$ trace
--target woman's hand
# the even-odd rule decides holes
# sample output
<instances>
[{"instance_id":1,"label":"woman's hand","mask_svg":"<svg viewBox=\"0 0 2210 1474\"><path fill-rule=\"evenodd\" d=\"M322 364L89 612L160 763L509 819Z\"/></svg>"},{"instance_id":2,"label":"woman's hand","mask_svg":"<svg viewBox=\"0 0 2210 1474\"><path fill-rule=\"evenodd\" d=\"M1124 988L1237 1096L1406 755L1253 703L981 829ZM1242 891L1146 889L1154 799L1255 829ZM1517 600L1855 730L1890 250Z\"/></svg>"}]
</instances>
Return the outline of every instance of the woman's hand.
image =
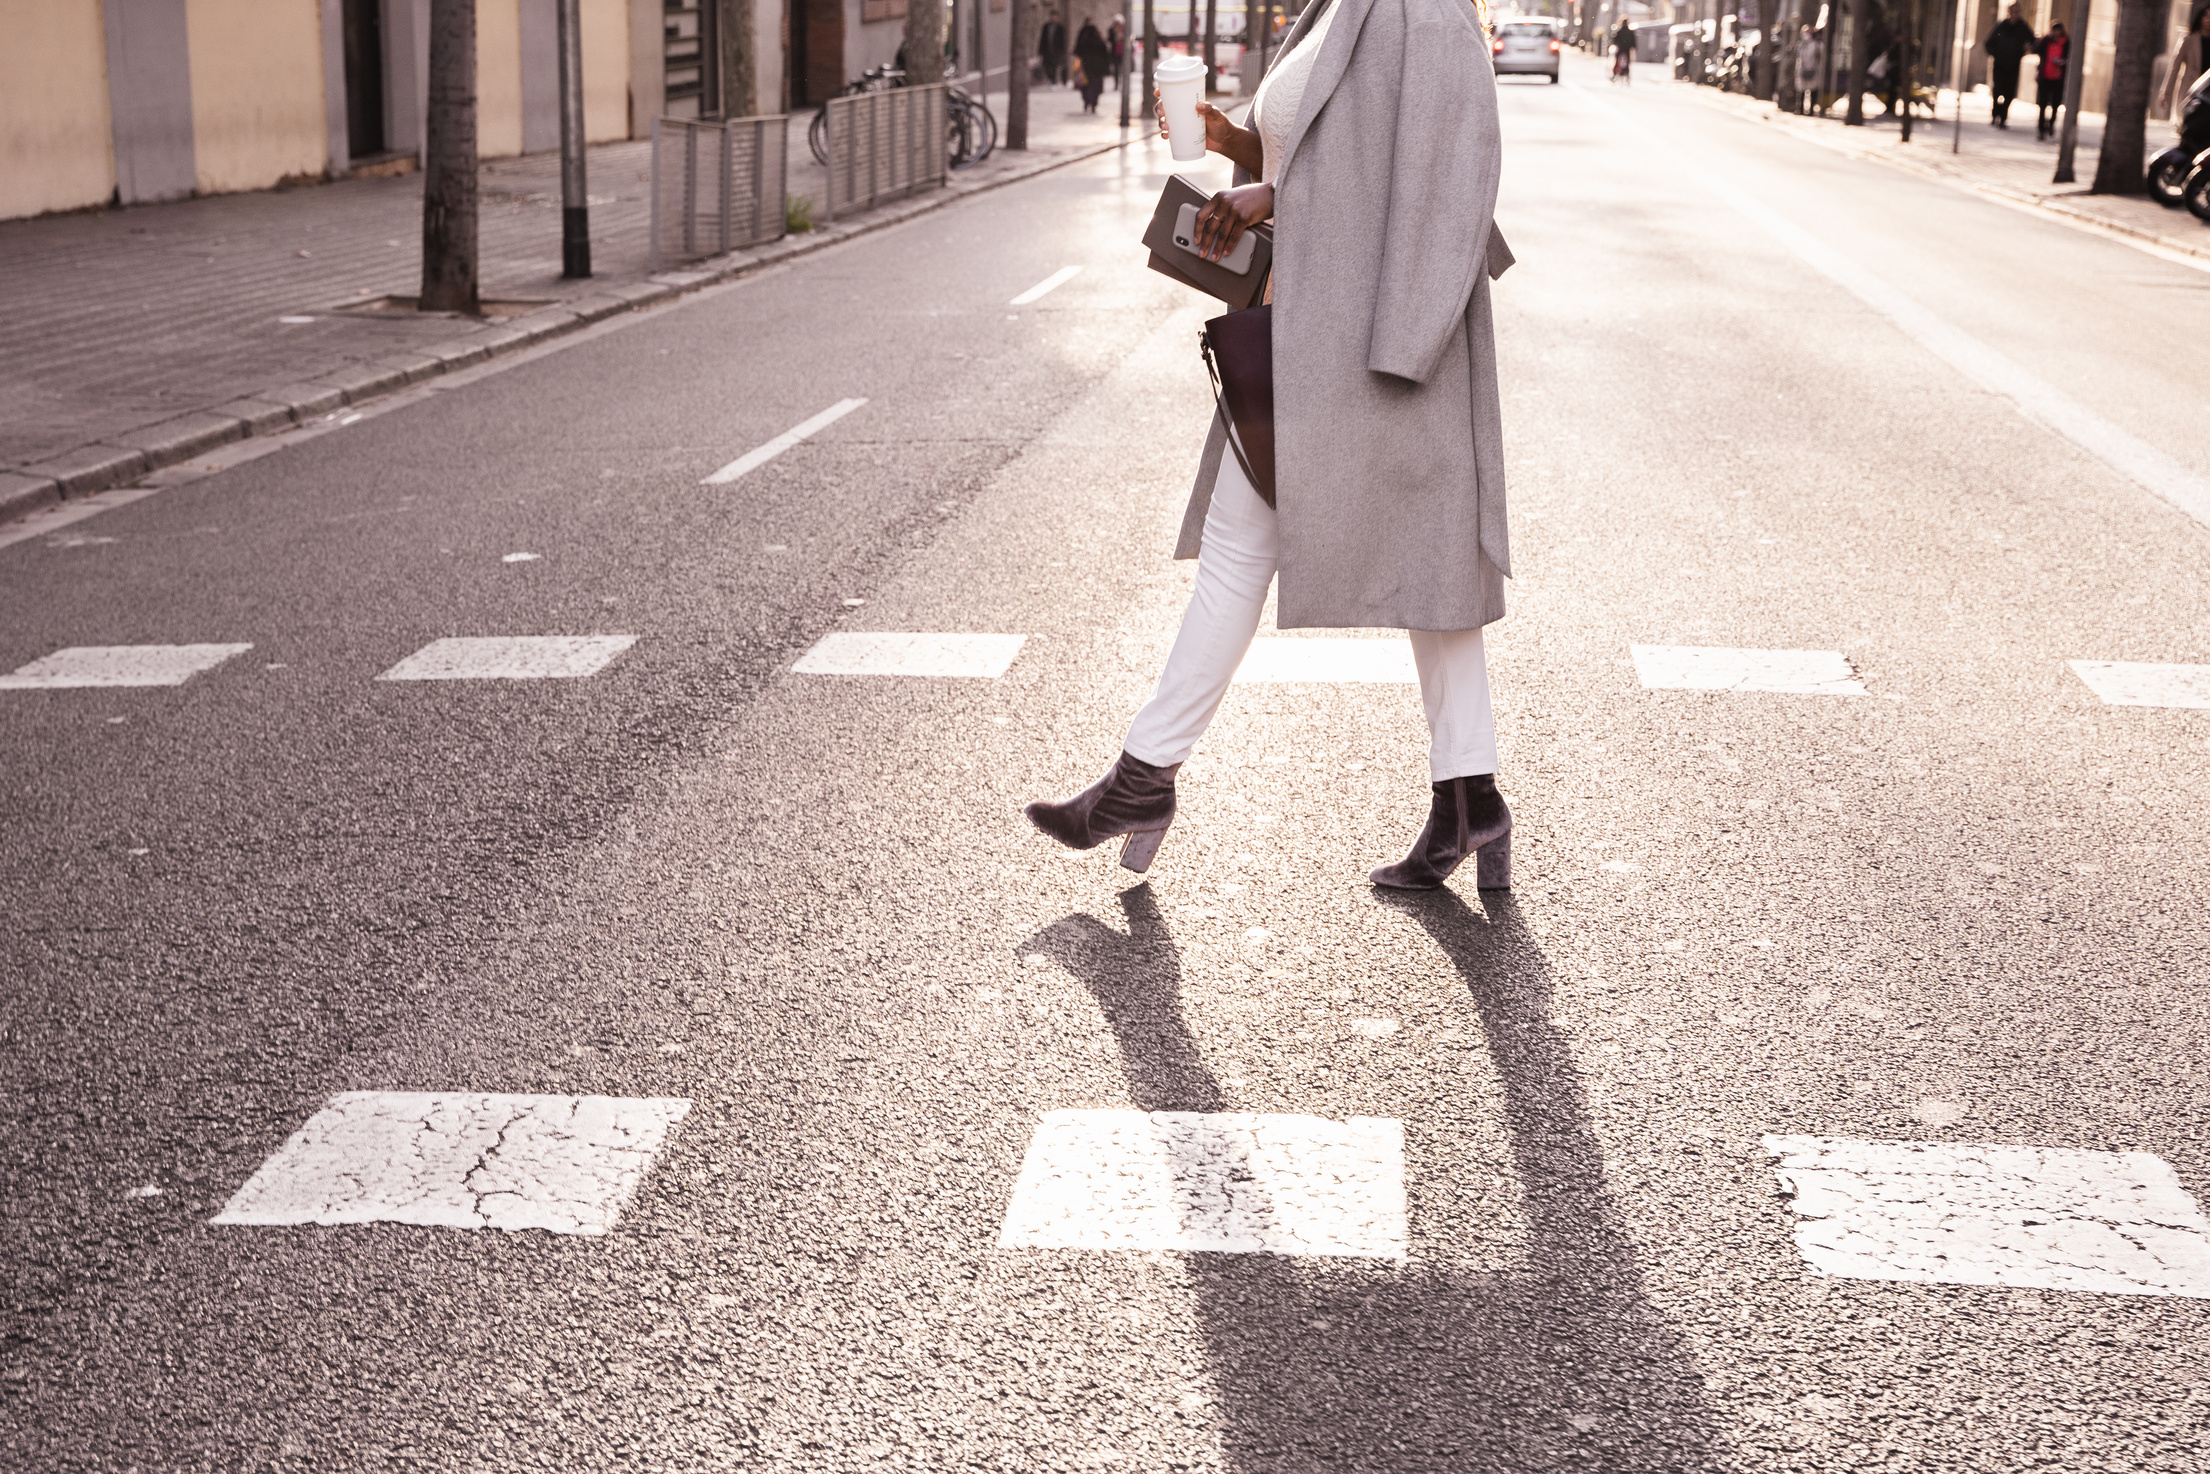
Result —
<instances>
[{"instance_id":1,"label":"woman's hand","mask_svg":"<svg viewBox=\"0 0 2210 1474\"><path fill-rule=\"evenodd\" d=\"M1274 190L1272 184L1258 183L1227 190L1214 195L1199 211L1196 224L1196 245L1198 252L1210 260L1218 261L1230 253L1248 228L1269 219L1273 214Z\"/></svg>"},{"instance_id":2,"label":"woman's hand","mask_svg":"<svg viewBox=\"0 0 2210 1474\"><path fill-rule=\"evenodd\" d=\"M1256 131L1238 126L1211 104L1199 101L1196 106L1205 129L1207 151L1220 154L1253 174L1262 172L1262 143ZM1162 101L1155 101L1155 113L1162 138L1171 138Z\"/></svg>"}]
</instances>

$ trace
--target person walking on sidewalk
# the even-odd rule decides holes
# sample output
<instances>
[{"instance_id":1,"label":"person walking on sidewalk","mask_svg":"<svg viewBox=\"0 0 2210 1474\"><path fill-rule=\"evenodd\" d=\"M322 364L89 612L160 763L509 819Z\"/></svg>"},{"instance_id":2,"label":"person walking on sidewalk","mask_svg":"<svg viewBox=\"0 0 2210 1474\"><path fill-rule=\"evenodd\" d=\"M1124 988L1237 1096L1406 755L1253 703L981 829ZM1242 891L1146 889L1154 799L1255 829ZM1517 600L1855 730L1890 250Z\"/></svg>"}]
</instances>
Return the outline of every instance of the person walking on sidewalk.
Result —
<instances>
[{"instance_id":1,"label":"person walking on sidewalk","mask_svg":"<svg viewBox=\"0 0 2210 1474\"><path fill-rule=\"evenodd\" d=\"M2055 137L2059 112L2063 105L2070 46L2065 26L2060 22L2053 25L2051 31L2037 42L2034 49L2039 59L2037 70L2037 142Z\"/></svg>"},{"instance_id":2,"label":"person walking on sidewalk","mask_svg":"<svg viewBox=\"0 0 2210 1474\"><path fill-rule=\"evenodd\" d=\"M1478 851L1479 884L1509 885L1510 812L1494 781L1498 762L1482 627L1503 616L1508 557L1503 447L1489 272L1501 159L1498 103L1481 0L1316 0L1300 15L1255 96L1248 129L1201 105L1207 149L1234 162L1240 185L1213 196L1197 214L1197 248L1218 260L1257 222L1273 219L1272 343L1275 473L1271 499L1254 487L1215 414L1175 555L1199 559L1193 593L1162 673L1104 778L1070 799L1025 807L1037 829L1076 850L1124 837L1121 865L1145 871L1176 814L1175 776L1209 725L1253 639L1278 569L1281 629L1391 627L1408 630L1431 738L1427 821L1405 859L1371 872L1376 885L1430 890Z\"/></svg>"},{"instance_id":3,"label":"person walking on sidewalk","mask_svg":"<svg viewBox=\"0 0 2210 1474\"><path fill-rule=\"evenodd\" d=\"M1048 19L1039 29L1038 56L1045 82L1050 85L1057 85L1066 81L1068 49L1066 29L1064 24L1056 19Z\"/></svg>"},{"instance_id":4,"label":"person walking on sidewalk","mask_svg":"<svg viewBox=\"0 0 2210 1474\"><path fill-rule=\"evenodd\" d=\"M1996 128L2007 129L2008 109L2017 95L2021 62L2036 44L2031 27L2023 20L2020 5L2014 3L2009 8L2006 17L1996 25L1985 43L1985 49L1992 61L1990 79L1992 98L1992 120Z\"/></svg>"},{"instance_id":5,"label":"person walking on sidewalk","mask_svg":"<svg viewBox=\"0 0 2210 1474\"><path fill-rule=\"evenodd\" d=\"M1612 75L1613 79L1631 83L1633 61L1636 48L1636 38L1630 21L1622 15L1619 25L1611 37L1611 45L1614 56Z\"/></svg>"},{"instance_id":6,"label":"person walking on sidewalk","mask_svg":"<svg viewBox=\"0 0 2210 1474\"><path fill-rule=\"evenodd\" d=\"M1796 44L1794 58L1794 88L1798 101L1798 111L1807 116L1824 113L1821 104L1825 49L1813 27L1805 23Z\"/></svg>"},{"instance_id":7,"label":"person walking on sidewalk","mask_svg":"<svg viewBox=\"0 0 2210 1474\"><path fill-rule=\"evenodd\" d=\"M1081 68L1081 95L1083 112L1095 114L1105 79L1111 64L1111 54L1103 35L1097 30L1092 19L1085 17L1075 43L1074 54Z\"/></svg>"},{"instance_id":8,"label":"person walking on sidewalk","mask_svg":"<svg viewBox=\"0 0 2210 1474\"><path fill-rule=\"evenodd\" d=\"M2175 129L2184 133L2183 104L2194 82L2210 65L2210 4L2204 4L2197 11L2194 28L2175 48L2172 64L2156 102L2157 109L2167 110Z\"/></svg>"},{"instance_id":9,"label":"person walking on sidewalk","mask_svg":"<svg viewBox=\"0 0 2210 1474\"><path fill-rule=\"evenodd\" d=\"M1117 92L1121 84L1119 74L1125 52L1125 35L1122 22L1117 16L1111 21L1105 37L1109 48L1114 88Z\"/></svg>"}]
</instances>

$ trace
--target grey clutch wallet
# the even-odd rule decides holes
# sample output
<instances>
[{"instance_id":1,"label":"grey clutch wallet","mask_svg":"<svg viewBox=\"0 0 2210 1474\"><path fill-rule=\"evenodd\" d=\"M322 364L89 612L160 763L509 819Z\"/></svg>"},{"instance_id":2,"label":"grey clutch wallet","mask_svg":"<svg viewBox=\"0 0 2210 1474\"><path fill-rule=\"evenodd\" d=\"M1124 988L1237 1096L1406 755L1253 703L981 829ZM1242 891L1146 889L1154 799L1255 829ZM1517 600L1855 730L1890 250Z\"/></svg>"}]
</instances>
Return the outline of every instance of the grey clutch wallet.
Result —
<instances>
[{"instance_id":1,"label":"grey clutch wallet","mask_svg":"<svg viewBox=\"0 0 2210 1474\"><path fill-rule=\"evenodd\" d=\"M1270 269L1272 230L1264 223L1248 230L1235 251L1222 261L1211 261L1195 251L1191 227L1195 214L1212 196L1178 173L1170 177L1141 240L1150 251L1149 266L1153 269L1238 309L1256 305L1262 296Z\"/></svg>"}]
</instances>

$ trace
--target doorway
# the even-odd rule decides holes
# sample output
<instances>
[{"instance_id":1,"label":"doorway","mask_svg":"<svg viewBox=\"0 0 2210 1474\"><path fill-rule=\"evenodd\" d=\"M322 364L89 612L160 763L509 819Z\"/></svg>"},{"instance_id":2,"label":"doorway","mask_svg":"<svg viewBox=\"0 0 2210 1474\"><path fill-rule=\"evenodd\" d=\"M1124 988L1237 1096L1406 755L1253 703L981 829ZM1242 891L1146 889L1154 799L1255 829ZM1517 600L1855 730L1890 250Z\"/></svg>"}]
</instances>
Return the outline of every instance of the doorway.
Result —
<instances>
[{"instance_id":1,"label":"doorway","mask_svg":"<svg viewBox=\"0 0 2210 1474\"><path fill-rule=\"evenodd\" d=\"M387 152L384 87L384 67L381 0L342 0L342 31L348 149L350 157L358 160Z\"/></svg>"},{"instance_id":2,"label":"doorway","mask_svg":"<svg viewBox=\"0 0 2210 1474\"><path fill-rule=\"evenodd\" d=\"M817 106L839 93L844 85L845 18L843 0L789 0L788 81L791 107Z\"/></svg>"}]
</instances>

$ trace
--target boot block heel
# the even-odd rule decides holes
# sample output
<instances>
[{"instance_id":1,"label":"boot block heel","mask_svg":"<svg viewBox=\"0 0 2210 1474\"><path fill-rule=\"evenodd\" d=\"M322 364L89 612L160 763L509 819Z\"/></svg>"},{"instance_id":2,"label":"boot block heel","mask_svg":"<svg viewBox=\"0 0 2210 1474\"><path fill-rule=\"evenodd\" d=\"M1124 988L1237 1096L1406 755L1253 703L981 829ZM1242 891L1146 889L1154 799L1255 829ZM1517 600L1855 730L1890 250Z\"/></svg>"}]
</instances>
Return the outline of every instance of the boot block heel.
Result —
<instances>
[{"instance_id":1,"label":"boot block heel","mask_svg":"<svg viewBox=\"0 0 2210 1474\"><path fill-rule=\"evenodd\" d=\"M1123 846L1119 862L1126 869L1141 874L1149 869L1167 831L1160 829L1140 831L1129 834Z\"/></svg>"},{"instance_id":2,"label":"boot block heel","mask_svg":"<svg viewBox=\"0 0 2210 1474\"><path fill-rule=\"evenodd\" d=\"M1483 890L1508 890L1512 888L1511 836L1507 833L1476 851L1477 888Z\"/></svg>"}]
</instances>

